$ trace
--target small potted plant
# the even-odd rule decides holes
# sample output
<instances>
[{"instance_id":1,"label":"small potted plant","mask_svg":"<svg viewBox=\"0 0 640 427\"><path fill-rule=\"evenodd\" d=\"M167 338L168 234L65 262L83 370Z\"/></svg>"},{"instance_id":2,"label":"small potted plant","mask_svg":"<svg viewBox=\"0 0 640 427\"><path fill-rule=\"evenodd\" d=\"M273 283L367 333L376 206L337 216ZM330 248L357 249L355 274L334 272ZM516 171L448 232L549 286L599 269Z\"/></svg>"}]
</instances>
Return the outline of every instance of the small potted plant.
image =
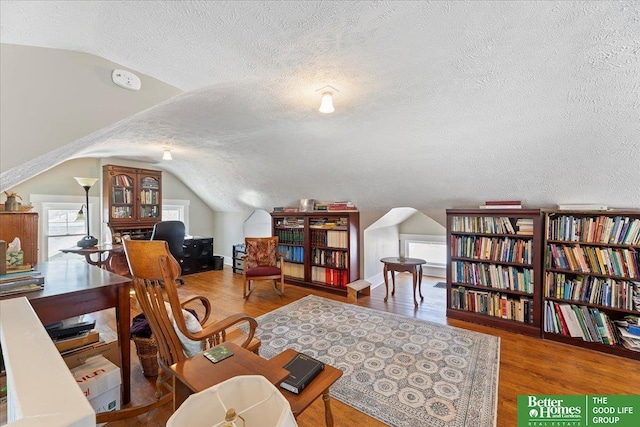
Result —
<instances>
[{"instance_id":1,"label":"small potted plant","mask_svg":"<svg viewBox=\"0 0 640 427\"><path fill-rule=\"evenodd\" d=\"M22 200L21 196L16 193L17 192L12 192L4 191L4 192L7 197L7 198L4 205L5 207L5 211L14 212L18 211L19 209L20 202L16 201L18 199Z\"/></svg>"}]
</instances>

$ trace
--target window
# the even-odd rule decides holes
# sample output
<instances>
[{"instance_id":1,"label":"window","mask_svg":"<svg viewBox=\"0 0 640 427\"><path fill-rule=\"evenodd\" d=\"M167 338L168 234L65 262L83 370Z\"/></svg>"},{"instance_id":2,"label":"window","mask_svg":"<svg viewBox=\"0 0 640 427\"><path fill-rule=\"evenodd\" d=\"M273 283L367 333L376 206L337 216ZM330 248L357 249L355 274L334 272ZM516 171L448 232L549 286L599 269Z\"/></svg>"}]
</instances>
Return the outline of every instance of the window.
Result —
<instances>
[{"instance_id":1,"label":"window","mask_svg":"<svg viewBox=\"0 0 640 427\"><path fill-rule=\"evenodd\" d=\"M439 267L445 267L447 260L447 254L445 236L413 235L399 235L407 257L419 258L427 261L426 266Z\"/></svg>"},{"instance_id":2,"label":"window","mask_svg":"<svg viewBox=\"0 0 640 427\"><path fill-rule=\"evenodd\" d=\"M67 257L62 253L58 251L61 249L71 247L86 234L86 218L78 221L78 208L76 203L44 203L43 205L46 222L44 225L44 233L46 240L47 261Z\"/></svg>"},{"instance_id":3,"label":"window","mask_svg":"<svg viewBox=\"0 0 640 427\"><path fill-rule=\"evenodd\" d=\"M86 221L76 221L78 212L85 202L85 198L80 196L46 195L32 194L29 201L33 204L36 211L40 212L38 245L39 249L38 261L45 261L59 259L81 257L74 254L64 254L58 251L63 248L76 246L77 241L86 234ZM90 231L95 237L100 237L99 198L90 196L89 205Z\"/></svg>"},{"instance_id":4,"label":"window","mask_svg":"<svg viewBox=\"0 0 640 427\"><path fill-rule=\"evenodd\" d=\"M188 222L189 214L189 209L190 201L188 200L164 199L162 206L162 217L163 221L174 220L182 221L185 225L186 231L188 235L189 226Z\"/></svg>"}]
</instances>

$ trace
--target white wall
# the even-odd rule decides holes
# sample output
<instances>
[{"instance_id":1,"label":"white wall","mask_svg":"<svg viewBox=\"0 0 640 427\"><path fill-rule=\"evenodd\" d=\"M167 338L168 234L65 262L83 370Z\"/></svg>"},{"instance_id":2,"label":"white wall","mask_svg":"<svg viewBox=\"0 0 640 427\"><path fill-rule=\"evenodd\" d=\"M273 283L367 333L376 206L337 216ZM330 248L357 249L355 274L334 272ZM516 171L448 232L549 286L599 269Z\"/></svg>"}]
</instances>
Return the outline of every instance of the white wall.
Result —
<instances>
[{"instance_id":1,"label":"white wall","mask_svg":"<svg viewBox=\"0 0 640 427\"><path fill-rule=\"evenodd\" d=\"M0 158L0 190L6 190L5 184L9 171L12 178L27 172L24 164L87 135L181 93L179 89L140 73L135 72L142 79L142 90L130 91L116 86L111 80L112 69L125 67L96 56L79 52L36 47L0 44L0 53ZM48 155L34 172L39 173L65 160Z\"/></svg>"}]
</instances>

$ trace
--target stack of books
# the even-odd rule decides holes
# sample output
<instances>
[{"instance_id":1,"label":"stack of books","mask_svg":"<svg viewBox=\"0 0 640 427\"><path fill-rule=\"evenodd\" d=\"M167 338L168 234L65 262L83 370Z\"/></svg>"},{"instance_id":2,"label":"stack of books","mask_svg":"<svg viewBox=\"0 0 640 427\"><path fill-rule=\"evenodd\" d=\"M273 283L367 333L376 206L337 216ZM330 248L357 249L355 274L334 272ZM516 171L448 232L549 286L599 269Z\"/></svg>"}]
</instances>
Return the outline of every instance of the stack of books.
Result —
<instances>
[{"instance_id":1,"label":"stack of books","mask_svg":"<svg viewBox=\"0 0 640 427\"><path fill-rule=\"evenodd\" d=\"M627 319L619 321L615 321L617 327L619 332L621 344L626 348L635 351L640 351L640 325L638 324L639 320L636 316L629 316Z\"/></svg>"},{"instance_id":2,"label":"stack of books","mask_svg":"<svg viewBox=\"0 0 640 427\"><path fill-rule=\"evenodd\" d=\"M582 211L588 210L589 211L605 211L608 209L607 205L599 204L558 204L557 207L558 210Z\"/></svg>"},{"instance_id":3,"label":"stack of books","mask_svg":"<svg viewBox=\"0 0 640 427\"><path fill-rule=\"evenodd\" d=\"M516 226L518 227L518 231L517 234L526 235L533 235L533 219L531 218L519 218L516 222Z\"/></svg>"},{"instance_id":4,"label":"stack of books","mask_svg":"<svg viewBox=\"0 0 640 427\"><path fill-rule=\"evenodd\" d=\"M353 211L357 210L353 202L347 201L343 201L345 202L334 202L329 204L327 210L330 211L340 211L353 210Z\"/></svg>"},{"instance_id":5,"label":"stack of books","mask_svg":"<svg viewBox=\"0 0 640 427\"><path fill-rule=\"evenodd\" d=\"M485 201L485 205L480 205L479 208L484 209L522 209L522 204L520 200L491 200L489 201Z\"/></svg>"}]
</instances>

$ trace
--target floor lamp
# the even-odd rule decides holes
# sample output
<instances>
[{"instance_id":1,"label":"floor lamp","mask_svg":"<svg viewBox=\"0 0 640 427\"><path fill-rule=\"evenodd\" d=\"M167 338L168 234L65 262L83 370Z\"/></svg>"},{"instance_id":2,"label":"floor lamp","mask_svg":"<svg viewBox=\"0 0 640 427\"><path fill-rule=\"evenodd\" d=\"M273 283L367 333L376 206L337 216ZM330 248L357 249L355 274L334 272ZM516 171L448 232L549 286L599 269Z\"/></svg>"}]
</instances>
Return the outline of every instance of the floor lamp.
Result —
<instances>
[{"instance_id":1,"label":"floor lamp","mask_svg":"<svg viewBox=\"0 0 640 427\"><path fill-rule=\"evenodd\" d=\"M81 248L88 248L96 246L98 242L98 239L90 235L90 229L89 204L89 189L99 180L96 178L92 178L74 177L79 184L85 189L86 197L86 218L87 234L82 239L77 242L77 246ZM82 213L82 207L81 210Z\"/></svg>"}]
</instances>

